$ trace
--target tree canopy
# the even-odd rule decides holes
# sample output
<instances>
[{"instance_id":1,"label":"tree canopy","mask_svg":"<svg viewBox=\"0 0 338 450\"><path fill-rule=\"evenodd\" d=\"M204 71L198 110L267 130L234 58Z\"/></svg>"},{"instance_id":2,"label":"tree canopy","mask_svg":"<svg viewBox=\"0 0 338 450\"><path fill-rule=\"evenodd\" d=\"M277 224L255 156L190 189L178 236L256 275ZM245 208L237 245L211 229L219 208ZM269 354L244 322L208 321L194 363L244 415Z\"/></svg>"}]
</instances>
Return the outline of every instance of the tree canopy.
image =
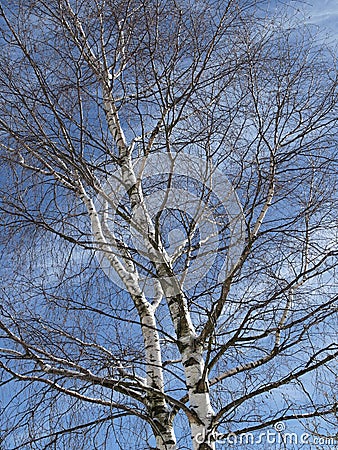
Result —
<instances>
[{"instance_id":1,"label":"tree canopy","mask_svg":"<svg viewBox=\"0 0 338 450\"><path fill-rule=\"evenodd\" d=\"M269 429L281 447L285 442L284 425L309 434L306 441L293 444L314 444L317 437L334 438L337 415L337 173L337 71L335 55L294 12L264 1L234 0L87 0L18 0L0 5L0 142L2 171L0 208L2 219L1 247L0 348L1 396L0 440L6 449L139 448L213 450L225 443L248 449L266 448L261 433Z\"/></svg>"}]
</instances>

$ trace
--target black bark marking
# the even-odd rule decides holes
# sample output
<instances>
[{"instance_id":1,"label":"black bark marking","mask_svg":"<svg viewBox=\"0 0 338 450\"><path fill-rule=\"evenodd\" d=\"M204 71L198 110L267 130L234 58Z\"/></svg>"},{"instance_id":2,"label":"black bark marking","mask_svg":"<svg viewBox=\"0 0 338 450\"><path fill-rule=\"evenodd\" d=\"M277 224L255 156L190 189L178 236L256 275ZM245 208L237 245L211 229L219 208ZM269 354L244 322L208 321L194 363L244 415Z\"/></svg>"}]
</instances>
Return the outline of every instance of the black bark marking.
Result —
<instances>
[{"instance_id":1,"label":"black bark marking","mask_svg":"<svg viewBox=\"0 0 338 450\"><path fill-rule=\"evenodd\" d=\"M190 357L189 359L185 361L183 365L185 366L183 367L190 367L194 365L199 365L199 363L194 357Z\"/></svg>"}]
</instances>

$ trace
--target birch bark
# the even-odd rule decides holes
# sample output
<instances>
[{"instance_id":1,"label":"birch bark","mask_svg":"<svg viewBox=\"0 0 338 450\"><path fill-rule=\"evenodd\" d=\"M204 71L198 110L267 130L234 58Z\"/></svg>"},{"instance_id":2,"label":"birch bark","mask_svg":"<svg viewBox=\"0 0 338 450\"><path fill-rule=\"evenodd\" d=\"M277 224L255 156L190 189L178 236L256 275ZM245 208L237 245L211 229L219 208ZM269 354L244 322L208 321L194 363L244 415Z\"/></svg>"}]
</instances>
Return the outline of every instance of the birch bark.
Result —
<instances>
[{"instance_id":1,"label":"birch bark","mask_svg":"<svg viewBox=\"0 0 338 450\"><path fill-rule=\"evenodd\" d=\"M214 415L210 400L208 379L203 356L203 345L197 343L196 334L189 312L186 299L172 269L171 261L160 239L155 240L155 228L144 202L142 188L136 177L132 164L131 149L127 142L111 90L111 81L114 75L109 72L105 56L103 64L99 63L88 44L84 30L81 23L67 0L68 11L80 35L73 37L83 49L87 60L102 87L104 108L108 127L117 147L122 175L122 180L128 194L132 211L132 221L138 230L143 230L143 236L150 260L154 263L163 293L167 301L177 337L179 350L184 368L190 407L192 413L189 419L194 450L207 449L215 450L215 444L202 441L201 437L206 437L210 429ZM161 394L154 393L149 395L148 404L149 410L153 420L153 428L158 449L176 450L176 441L168 408L164 396L164 388L163 375L159 337L156 329L155 310L145 297L139 286L136 274L124 273L117 262L107 252L107 257L124 282L134 302L140 317L146 355L147 377L148 386L153 388ZM107 250L107 243L100 248ZM97 230L95 236L101 235Z\"/></svg>"}]
</instances>

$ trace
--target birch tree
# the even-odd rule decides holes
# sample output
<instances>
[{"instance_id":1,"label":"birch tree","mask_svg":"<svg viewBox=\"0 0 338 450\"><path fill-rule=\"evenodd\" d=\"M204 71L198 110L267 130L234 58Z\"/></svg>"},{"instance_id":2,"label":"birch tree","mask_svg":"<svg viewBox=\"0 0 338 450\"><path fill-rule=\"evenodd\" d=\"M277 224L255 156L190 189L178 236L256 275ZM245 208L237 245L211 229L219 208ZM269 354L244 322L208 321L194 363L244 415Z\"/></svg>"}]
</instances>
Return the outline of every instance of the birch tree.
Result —
<instances>
[{"instance_id":1,"label":"birch tree","mask_svg":"<svg viewBox=\"0 0 338 450\"><path fill-rule=\"evenodd\" d=\"M0 307L1 439L6 449L137 448L213 450L232 443L248 448L266 448L261 433L271 429L282 447L284 426L307 431L310 445L318 435L332 438L338 412L335 385L337 378L337 218L337 74L335 56L299 19L277 8L274 12L267 2L240 1L112 0L75 1L71 0L19 0L1 5L0 106L0 142L2 157L2 290Z\"/></svg>"}]
</instances>

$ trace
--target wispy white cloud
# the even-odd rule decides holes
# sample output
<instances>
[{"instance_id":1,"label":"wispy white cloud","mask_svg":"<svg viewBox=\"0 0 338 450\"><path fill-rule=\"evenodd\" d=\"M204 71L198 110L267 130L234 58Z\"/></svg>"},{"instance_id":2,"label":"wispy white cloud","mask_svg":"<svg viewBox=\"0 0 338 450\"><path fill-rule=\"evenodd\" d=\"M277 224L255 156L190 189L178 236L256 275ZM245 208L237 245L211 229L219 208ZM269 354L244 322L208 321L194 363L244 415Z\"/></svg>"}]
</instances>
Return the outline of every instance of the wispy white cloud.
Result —
<instances>
[{"instance_id":1,"label":"wispy white cloud","mask_svg":"<svg viewBox=\"0 0 338 450\"><path fill-rule=\"evenodd\" d=\"M304 5L304 12L307 18L307 22L318 26L322 31L326 31L338 40L338 0L313 0Z\"/></svg>"}]
</instances>

